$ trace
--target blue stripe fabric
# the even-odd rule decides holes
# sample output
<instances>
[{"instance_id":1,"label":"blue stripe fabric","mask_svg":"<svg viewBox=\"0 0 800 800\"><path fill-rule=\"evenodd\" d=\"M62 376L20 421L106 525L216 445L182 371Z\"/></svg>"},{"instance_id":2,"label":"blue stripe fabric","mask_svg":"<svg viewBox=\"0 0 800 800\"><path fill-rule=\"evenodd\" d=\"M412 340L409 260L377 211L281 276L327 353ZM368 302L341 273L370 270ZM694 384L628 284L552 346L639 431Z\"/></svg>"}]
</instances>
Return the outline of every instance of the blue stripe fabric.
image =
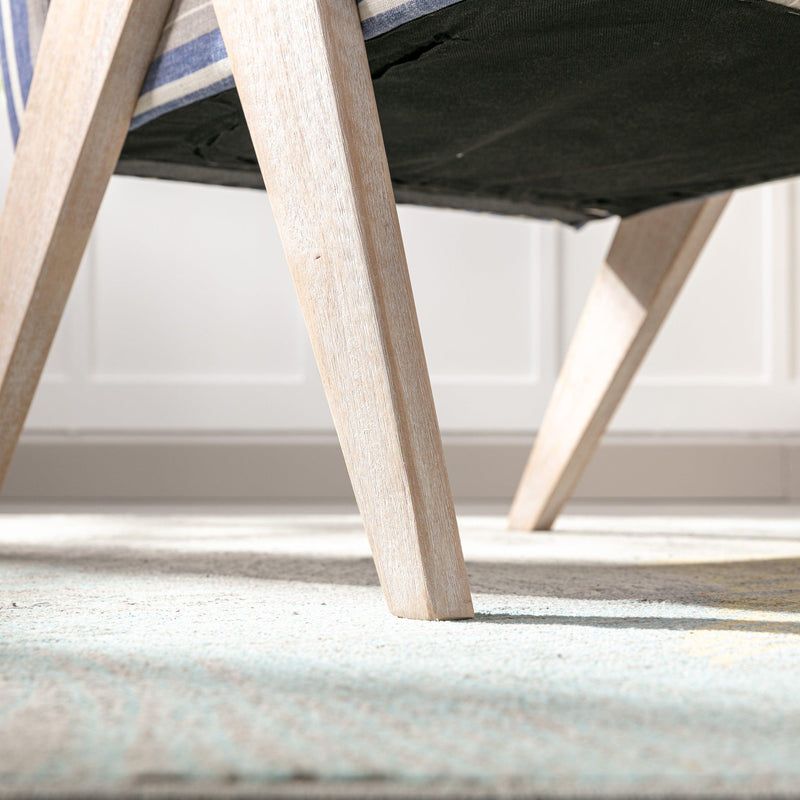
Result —
<instances>
[{"instance_id":1,"label":"blue stripe fabric","mask_svg":"<svg viewBox=\"0 0 800 800\"><path fill-rule=\"evenodd\" d=\"M157 88L175 81L212 64L223 60L228 57L219 29L201 36L184 45L179 46L155 58L150 67L142 88L143 95Z\"/></svg>"},{"instance_id":2,"label":"blue stripe fabric","mask_svg":"<svg viewBox=\"0 0 800 800\"><path fill-rule=\"evenodd\" d=\"M14 141L16 142L19 134L19 121L17 115L15 106L12 100L12 90L10 80L10 68L6 49L5 38L0 29L0 62L2 66L4 92L7 99L7 105L9 120ZM0 19L0 26L3 25L2 19Z\"/></svg>"},{"instance_id":3,"label":"blue stripe fabric","mask_svg":"<svg viewBox=\"0 0 800 800\"><path fill-rule=\"evenodd\" d=\"M214 17L211 0L175 0L162 41L146 77L130 128L135 129L168 112L227 90L233 86L233 80L224 45ZM47 0L0 0L0 58L2 62L3 82L13 136L17 140L22 114L30 86L36 54L43 29ZM365 39L371 39L413 20L461 1L457 0L352 0L358 4ZM29 13L37 8L38 14Z\"/></svg>"},{"instance_id":4,"label":"blue stripe fabric","mask_svg":"<svg viewBox=\"0 0 800 800\"><path fill-rule=\"evenodd\" d=\"M461 1L462 0L409 0L409 1L388 10L366 17L362 16L362 30L366 40L376 37L393 29L406 22L420 17ZM363 0L360 0L359 6L363 5Z\"/></svg>"},{"instance_id":5,"label":"blue stripe fabric","mask_svg":"<svg viewBox=\"0 0 800 800\"><path fill-rule=\"evenodd\" d=\"M14 42L19 79L23 98L26 102L29 91L33 73L33 67L30 50L30 41L27 34L29 26L27 8L26 3L14 3L11 8L14 33Z\"/></svg>"}]
</instances>

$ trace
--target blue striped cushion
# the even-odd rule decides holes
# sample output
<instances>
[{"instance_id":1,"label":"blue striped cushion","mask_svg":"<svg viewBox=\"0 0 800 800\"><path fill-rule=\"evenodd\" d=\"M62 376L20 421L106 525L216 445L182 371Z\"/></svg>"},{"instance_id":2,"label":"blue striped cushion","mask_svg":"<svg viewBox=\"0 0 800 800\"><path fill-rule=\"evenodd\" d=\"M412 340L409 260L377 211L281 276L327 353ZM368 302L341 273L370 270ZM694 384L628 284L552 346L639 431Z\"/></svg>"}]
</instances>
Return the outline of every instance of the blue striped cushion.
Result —
<instances>
[{"instance_id":1,"label":"blue striped cushion","mask_svg":"<svg viewBox=\"0 0 800 800\"><path fill-rule=\"evenodd\" d=\"M231 69L215 18L211 0L175 0L153 62L147 75L131 126L136 128L161 115L180 107L231 88L233 84ZM13 135L16 142L22 110L26 102L49 0L0 0L0 56L2 60L4 85ZM365 39L370 39L410 21L460 1L456 0L352 0L358 4Z\"/></svg>"}]
</instances>

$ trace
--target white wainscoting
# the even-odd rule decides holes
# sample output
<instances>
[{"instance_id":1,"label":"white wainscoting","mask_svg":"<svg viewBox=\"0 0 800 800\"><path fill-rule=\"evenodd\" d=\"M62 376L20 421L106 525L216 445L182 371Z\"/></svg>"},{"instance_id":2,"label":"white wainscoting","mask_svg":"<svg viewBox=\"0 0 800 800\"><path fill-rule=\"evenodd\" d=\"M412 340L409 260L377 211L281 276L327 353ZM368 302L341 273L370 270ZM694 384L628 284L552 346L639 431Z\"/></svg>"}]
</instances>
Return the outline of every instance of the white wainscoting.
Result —
<instances>
[{"instance_id":1,"label":"white wainscoting","mask_svg":"<svg viewBox=\"0 0 800 800\"><path fill-rule=\"evenodd\" d=\"M28 419L24 441L51 437L151 435L193 437L281 435L329 435L332 426L266 196L261 192L114 177ZM579 232L551 223L418 208L401 208L400 214L441 425L446 435L532 436L544 411L559 365L596 270L615 229L615 221L595 223ZM800 182L782 182L737 193L612 425L612 433L651 437L685 435L725 439L800 432ZM6 125L0 125L0 192L8 181L12 149Z\"/></svg>"},{"instance_id":2,"label":"white wainscoting","mask_svg":"<svg viewBox=\"0 0 800 800\"><path fill-rule=\"evenodd\" d=\"M28 420L28 431L327 431L331 423L265 193L125 178L114 178ZM556 224L418 208L401 208L401 218L442 429L449 431L534 431L551 390L557 368L596 269L616 225L597 222L578 233ZM737 193L611 428L618 431L800 432L798 236L798 184L781 183ZM0 141L0 189L7 183L12 150L4 125Z\"/></svg>"},{"instance_id":3,"label":"white wainscoting","mask_svg":"<svg viewBox=\"0 0 800 800\"><path fill-rule=\"evenodd\" d=\"M218 431L331 430L331 422L265 192L115 177L111 185L27 423L27 430ZM405 208L402 216L429 362L435 378L436 394L443 425L459 430L529 429L542 412L553 377L557 355L554 347L557 227L510 219ZM5 129L0 144L0 185L6 185L12 149Z\"/></svg>"}]
</instances>

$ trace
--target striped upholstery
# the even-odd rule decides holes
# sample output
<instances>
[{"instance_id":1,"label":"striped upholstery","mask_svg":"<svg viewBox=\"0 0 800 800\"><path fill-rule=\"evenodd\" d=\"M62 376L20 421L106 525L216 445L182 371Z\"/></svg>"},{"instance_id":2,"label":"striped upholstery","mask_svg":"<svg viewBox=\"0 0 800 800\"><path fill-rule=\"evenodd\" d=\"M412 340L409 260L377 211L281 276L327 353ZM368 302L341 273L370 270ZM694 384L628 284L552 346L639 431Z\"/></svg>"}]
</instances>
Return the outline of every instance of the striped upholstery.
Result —
<instances>
[{"instance_id":1,"label":"striped upholstery","mask_svg":"<svg viewBox=\"0 0 800 800\"><path fill-rule=\"evenodd\" d=\"M135 111L131 128L136 128L167 112L230 88L233 82L229 61L216 23L211 0L175 0L174 4ZM22 110L26 101L49 0L0 0L0 54L2 58L4 85L13 135L17 138ZM365 40L373 38L411 20L453 4L460 0L352 0L358 3Z\"/></svg>"}]
</instances>

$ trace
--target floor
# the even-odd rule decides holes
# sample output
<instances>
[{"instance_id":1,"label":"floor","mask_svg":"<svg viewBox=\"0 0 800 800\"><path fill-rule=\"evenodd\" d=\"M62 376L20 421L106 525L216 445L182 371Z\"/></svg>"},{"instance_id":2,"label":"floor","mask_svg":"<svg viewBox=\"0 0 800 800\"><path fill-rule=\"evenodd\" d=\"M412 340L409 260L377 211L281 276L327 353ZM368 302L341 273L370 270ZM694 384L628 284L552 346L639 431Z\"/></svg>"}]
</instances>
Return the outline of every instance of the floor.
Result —
<instances>
[{"instance_id":1,"label":"floor","mask_svg":"<svg viewBox=\"0 0 800 800\"><path fill-rule=\"evenodd\" d=\"M475 621L428 623L395 619L386 612L357 516L233 511L95 509L69 513L0 513L0 797L415 797L800 796L800 508L777 507L581 509L564 516L552 534L508 533L500 515L465 515L460 521L477 614Z\"/></svg>"}]
</instances>

